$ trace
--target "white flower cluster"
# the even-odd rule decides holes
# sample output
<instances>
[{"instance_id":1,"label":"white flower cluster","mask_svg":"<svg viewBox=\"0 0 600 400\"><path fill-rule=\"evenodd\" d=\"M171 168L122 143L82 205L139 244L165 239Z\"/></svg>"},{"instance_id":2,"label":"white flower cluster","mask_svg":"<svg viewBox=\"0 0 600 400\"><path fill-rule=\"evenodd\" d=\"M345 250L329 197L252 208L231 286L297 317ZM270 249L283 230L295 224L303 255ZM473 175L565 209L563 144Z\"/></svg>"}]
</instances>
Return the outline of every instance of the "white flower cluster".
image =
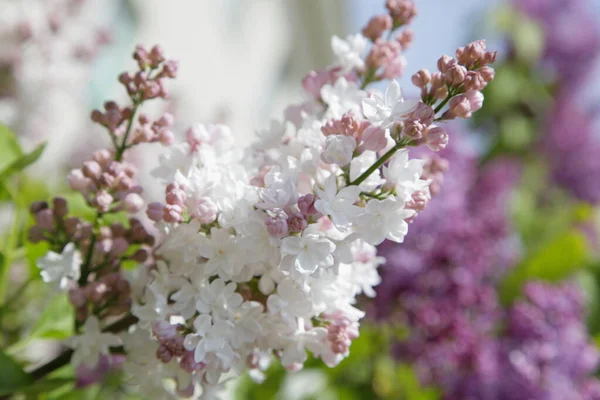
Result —
<instances>
[{"instance_id":1,"label":"white flower cluster","mask_svg":"<svg viewBox=\"0 0 600 400\"><path fill-rule=\"evenodd\" d=\"M322 86L321 97L291 108L302 112L286 112L289 118L259 133L259 140L249 149L238 148L229 129L222 125L196 126L188 131L186 141L174 146L161 159L155 175L167 185L166 206L156 205L165 217L156 225L164 235L157 252L158 266L132 280L134 299L133 313L140 321L124 340L127 357L125 368L142 390L154 393L165 377L174 379L180 392L190 394L198 387L210 392L230 374L237 375L247 370L258 380L274 355L289 370L301 369L309 351L332 367L348 355L351 340L358 336L358 323L364 313L355 307L357 295L375 296L373 288L380 281L376 268L382 261L374 248L385 239L402 242L415 211L405 207L415 192L427 190L429 182L422 179L424 160L409 160L407 149L399 149L384 169L375 165L382 153L398 144L390 137L389 126L415 110L416 102L403 101L397 82L392 82L386 94L369 98L357 83L340 76L335 82ZM367 124L382 133L377 152L361 145L363 137L321 132L327 122L351 114L354 122ZM341 58L354 64L347 50Z\"/></svg>"}]
</instances>

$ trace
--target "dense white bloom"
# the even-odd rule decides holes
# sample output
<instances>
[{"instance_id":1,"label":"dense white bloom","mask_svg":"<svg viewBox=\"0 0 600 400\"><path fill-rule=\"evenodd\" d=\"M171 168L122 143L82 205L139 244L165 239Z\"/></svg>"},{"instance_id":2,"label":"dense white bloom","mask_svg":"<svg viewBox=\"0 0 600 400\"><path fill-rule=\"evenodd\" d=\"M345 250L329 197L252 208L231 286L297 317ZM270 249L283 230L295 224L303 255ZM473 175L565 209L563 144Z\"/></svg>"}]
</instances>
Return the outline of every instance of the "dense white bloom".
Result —
<instances>
[{"instance_id":1,"label":"dense white bloom","mask_svg":"<svg viewBox=\"0 0 600 400\"><path fill-rule=\"evenodd\" d=\"M352 160L353 153L356 147L356 141L353 137L342 135L332 135L327 137L321 159L328 164L336 164L340 166L344 166L350 163Z\"/></svg>"},{"instance_id":2,"label":"dense white bloom","mask_svg":"<svg viewBox=\"0 0 600 400\"><path fill-rule=\"evenodd\" d=\"M327 84L321 88L321 97L328 107L325 117L330 118L340 118L345 112L351 112L360 113L361 109L360 107L361 102L365 97L365 92L361 90L355 82L349 82L345 77L339 77L333 85Z\"/></svg>"},{"instance_id":3,"label":"dense white bloom","mask_svg":"<svg viewBox=\"0 0 600 400\"><path fill-rule=\"evenodd\" d=\"M325 215L329 216L334 224L339 228L343 228L347 227L351 219L355 218L362 210L354 205L361 190L359 186L348 186L344 187L338 191L336 176L333 174L325 181L323 191L316 185L314 189L318 197L315 203L315 208Z\"/></svg>"},{"instance_id":4,"label":"dense white bloom","mask_svg":"<svg viewBox=\"0 0 600 400\"><path fill-rule=\"evenodd\" d=\"M240 266L238 259L237 243L234 236L232 236L228 229L212 228L208 237L202 236L198 241L198 250L201 256L209 259L204 265L204 271L206 275L217 274L224 279L228 279L232 276L239 272Z\"/></svg>"},{"instance_id":5,"label":"dense white bloom","mask_svg":"<svg viewBox=\"0 0 600 400\"><path fill-rule=\"evenodd\" d=\"M408 231L408 225L405 220L414 215L415 211L404 209L404 201L401 201L391 196L383 200L374 199L368 202L363 214L357 217L356 224L360 233L364 240L373 245L378 245L386 239L397 242L402 242Z\"/></svg>"},{"instance_id":6,"label":"dense white bloom","mask_svg":"<svg viewBox=\"0 0 600 400\"><path fill-rule=\"evenodd\" d=\"M346 36L346 40L333 36L331 40L331 45L333 52L337 58L339 66L341 66L344 72L349 72L354 69L361 70L365 67L365 63L362 57L362 54L368 43L367 38L360 34Z\"/></svg>"},{"instance_id":7,"label":"dense white bloom","mask_svg":"<svg viewBox=\"0 0 600 400\"><path fill-rule=\"evenodd\" d=\"M327 268L333 266L334 261L332 253L335 249L335 244L327 238L322 237L318 234L306 229L301 236L289 236L283 239L281 245L281 251L284 256L282 263L282 269L286 271L296 271L302 274L311 274L317 271L318 268Z\"/></svg>"},{"instance_id":8,"label":"dense white bloom","mask_svg":"<svg viewBox=\"0 0 600 400\"><path fill-rule=\"evenodd\" d=\"M71 359L72 365L76 367L83 364L90 368L95 367L98 362L100 354L109 355L109 348L121 345L120 339L114 334L101 332L98 319L94 316L90 316L86 321L83 327L83 334L68 338L65 344L75 350Z\"/></svg>"},{"instance_id":9,"label":"dense white bloom","mask_svg":"<svg viewBox=\"0 0 600 400\"><path fill-rule=\"evenodd\" d=\"M402 96L400 87L397 81L393 80L387 88L384 96L378 93L373 94L372 97L366 98L362 101L362 106L363 112L366 118L375 123L380 123L382 127L387 127L395 122L406 119L410 113L414 112L419 102L415 100L404 100Z\"/></svg>"},{"instance_id":10,"label":"dense white bloom","mask_svg":"<svg viewBox=\"0 0 600 400\"><path fill-rule=\"evenodd\" d=\"M50 251L36 261L37 266L42 270L40 273L44 282L54 282L56 286L63 290L67 289L69 282L78 280L81 272L80 269L82 262L82 258L80 253L76 248L74 243L68 243L63 249L60 254Z\"/></svg>"},{"instance_id":11,"label":"dense white bloom","mask_svg":"<svg viewBox=\"0 0 600 400\"><path fill-rule=\"evenodd\" d=\"M240 294L235 292L236 288L236 284L232 282L226 283L221 279L216 279L200 289L196 302L196 309L201 313L208 314L212 312L212 315L224 318L228 318L228 313L241 305L243 300Z\"/></svg>"},{"instance_id":12,"label":"dense white bloom","mask_svg":"<svg viewBox=\"0 0 600 400\"><path fill-rule=\"evenodd\" d=\"M297 201L298 196L295 183L292 179L276 176L271 184L260 192L260 196L262 201L255 206L262 209L282 209L293 204Z\"/></svg>"},{"instance_id":13,"label":"dense white bloom","mask_svg":"<svg viewBox=\"0 0 600 400\"><path fill-rule=\"evenodd\" d=\"M384 175L388 182L394 184L397 196L407 202L415 191L426 189L429 185L429 181L421 179L423 172L423 168L425 161L421 159L409 159L408 150L401 150L392 157L387 167L384 167Z\"/></svg>"}]
</instances>

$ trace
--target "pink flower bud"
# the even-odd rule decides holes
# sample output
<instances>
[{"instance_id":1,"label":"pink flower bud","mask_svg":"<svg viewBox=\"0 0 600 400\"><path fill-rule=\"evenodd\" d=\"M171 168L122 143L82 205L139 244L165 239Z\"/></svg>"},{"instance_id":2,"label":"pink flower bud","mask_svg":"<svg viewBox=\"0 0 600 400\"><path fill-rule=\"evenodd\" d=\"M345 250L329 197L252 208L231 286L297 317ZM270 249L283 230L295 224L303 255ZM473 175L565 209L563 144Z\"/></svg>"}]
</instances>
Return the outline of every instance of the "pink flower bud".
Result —
<instances>
[{"instance_id":1,"label":"pink flower bud","mask_svg":"<svg viewBox=\"0 0 600 400\"><path fill-rule=\"evenodd\" d=\"M424 126L429 126L434 121L435 115L434 111L432 107L421 102L419 102L417 107L412 114L412 118L419 120Z\"/></svg>"},{"instance_id":2,"label":"pink flower bud","mask_svg":"<svg viewBox=\"0 0 600 400\"><path fill-rule=\"evenodd\" d=\"M160 143L164 146L168 146L172 145L175 139L175 135L174 134L171 130L167 129L161 129L159 132L159 139Z\"/></svg>"},{"instance_id":3,"label":"pink flower bud","mask_svg":"<svg viewBox=\"0 0 600 400\"><path fill-rule=\"evenodd\" d=\"M162 75L167 77L170 78L176 78L179 66L178 62L173 60L168 60L163 64L163 68Z\"/></svg>"},{"instance_id":4,"label":"pink flower bud","mask_svg":"<svg viewBox=\"0 0 600 400\"><path fill-rule=\"evenodd\" d=\"M299 212L295 213L294 213L288 217L287 223L290 231L296 233L302 232L307 226L308 225L303 213Z\"/></svg>"},{"instance_id":5,"label":"pink flower bud","mask_svg":"<svg viewBox=\"0 0 600 400\"><path fill-rule=\"evenodd\" d=\"M165 364L170 362L173 357L173 355L169 349L163 344L160 344L157 350L156 351L156 357Z\"/></svg>"},{"instance_id":6,"label":"pink flower bud","mask_svg":"<svg viewBox=\"0 0 600 400\"><path fill-rule=\"evenodd\" d=\"M122 237L118 237L113 240L112 245L110 251L111 256L117 258L123 255L129 248L129 244L127 240Z\"/></svg>"},{"instance_id":7,"label":"pink flower bud","mask_svg":"<svg viewBox=\"0 0 600 400\"><path fill-rule=\"evenodd\" d=\"M399 44L400 44L402 49L405 50L411 46L414 39L414 31L411 29L404 29L396 39Z\"/></svg>"},{"instance_id":8,"label":"pink flower bud","mask_svg":"<svg viewBox=\"0 0 600 400\"><path fill-rule=\"evenodd\" d=\"M455 65L450 66L445 73L445 82L452 86L459 86L464 80L467 73L467 69L463 66L457 64L453 64Z\"/></svg>"},{"instance_id":9,"label":"pink flower bud","mask_svg":"<svg viewBox=\"0 0 600 400\"><path fill-rule=\"evenodd\" d=\"M368 65L374 68L386 67L390 63L396 59L401 52L401 48L400 44L395 41L386 41L382 39L378 39L374 44L366 60L367 64Z\"/></svg>"},{"instance_id":10,"label":"pink flower bud","mask_svg":"<svg viewBox=\"0 0 600 400\"><path fill-rule=\"evenodd\" d=\"M394 22L394 26L399 26L409 24L416 15L417 13L416 8L412 0L386 0L386 7L392 17Z\"/></svg>"},{"instance_id":11,"label":"pink flower bud","mask_svg":"<svg viewBox=\"0 0 600 400\"><path fill-rule=\"evenodd\" d=\"M102 173L102 169L100 165L95 161L86 161L83 165L82 171L84 176L91 179L98 179Z\"/></svg>"},{"instance_id":12,"label":"pink flower bud","mask_svg":"<svg viewBox=\"0 0 600 400\"><path fill-rule=\"evenodd\" d=\"M86 303L86 297L83 291L79 288L74 288L76 289L71 289L68 294L69 298L70 301L73 306L77 308L83 307Z\"/></svg>"},{"instance_id":13,"label":"pink flower bud","mask_svg":"<svg viewBox=\"0 0 600 400\"><path fill-rule=\"evenodd\" d=\"M385 148L387 144L387 139L385 135L385 130L380 127L372 125L369 125L363 132L361 136L362 141L360 147L359 145L358 151L362 153L363 151L368 150L377 152Z\"/></svg>"},{"instance_id":14,"label":"pink flower bud","mask_svg":"<svg viewBox=\"0 0 600 400\"><path fill-rule=\"evenodd\" d=\"M104 149L94 152L93 157L94 159L99 165L104 166L108 165L113 159L112 155L111 154L108 150Z\"/></svg>"},{"instance_id":15,"label":"pink flower bud","mask_svg":"<svg viewBox=\"0 0 600 400\"><path fill-rule=\"evenodd\" d=\"M130 213L135 213L141 210L144 205L144 202L141 196L136 193L128 193L123 200L123 205L125 210Z\"/></svg>"},{"instance_id":16,"label":"pink flower bud","mask_svg":"<svg viewBox=\"0 0 600 400\"><path fill-rule=\"evenodd\" d=\"M426 69L421 69L416 73L412 75L411 80L413 84L417 87L422 88L426 87L431 81L431 73Z\"/></svg>"},{"instance_id":17,"label":"pink flower bud","mask_svg":"<svg viewBox=\"0 0 600 400\"><path fill-rule=\"evenodd\" d=\"M495 69L489 66L485 66L481 68L480 67L479 72L480 74L485 81L485 82L489 83L493 80L495 76Z\"/></svg>"},{"instance_id":18,"label":"pink flower bud","mask_svg":"<svg viewBox=\"0 0 600 400\"><path fill-rule=\"evenodd\" d=\"M498 52L496 51L492 52L486 52L483 58L483 63L487 64L491 64L495 62L497 58Z\"/></svg>"},{"instance_id":19,"label":"pink flower bud","mask_svg":"<svg viewBox=\"0 0 600 400\"><path fill-rule=\"evenodd\" d=\"M393 21L391 17L386 14L385 14L372 17L362 31L362 34L373 42L380 38L385 31L391 29Z\"/></svg>"},{"instance_id":20,"label":"pink flower bud","mask_svg":"<svg viewBox=\"0 0 600 400\"><path fill-rule=\"evenodd\" d=\"M176 223L174 222L180 222L183 218L182 219L183 208L178 205L172 205L168 204L164 207L163 218L166 222Z\"/></svg>"},{"instance_id":21,"label":"pink flower bud","mask_svg":"<svg viewBox=\"0 0 600 400\"><path fill-rule=\"evenodd\" d=\"M209 224L215 221L217 217L218 209L212 200L208 197L202 197L195 201L195 208L192 214L194 218L198 219L201 223L205 224Z\"/></svg>"},{"instance_id":22,"label":"pink flower bud","mask_svg":"<svg viewBox=\"0 0 600 400\"><path fill-rule=\"evenodd\" d=\"M405 121L405 127L403 132L404 136L413 139L417 140L423 137L426 127L423 123L417 119L412 118Z\"/></svg>"},{"instance_id":23,"label":"pink flower bud","mask_svg":"<svg viewBox=\"0 0 600 400\"><path fill-rule=\"evenodd\" d=\"M297 202L298 207L303 214L307 216L310 215L314 215L318 213L314 206L315 200L316 202L316 197L312 194L307 194L303 196L301 196L298 200L298 204Z\"/></svg>"},{"instance_id":24,"label":"pink flower bud","mask_svg":"<svg viewBox=\"0 0 600 400\"><path fill-rule=\"evenodd\" d=\"M148 258L150 254L148 250L143 248L139 248L131 257L131 259L138 262L142 263L146 261Z\"/></svg>"},{"instance_id":25,"label":"pink flower bud","mask_svg":"<svg viewBox=\"0 0 600 400\"><path fill-rule=\"evenodd\" d=\"M146 214L150 220L157 222L162 220L164 212L164 208L165 208L163 204L159 202L151 202L147 207Z\"/></svg>"},{"instance_id":26,"label":"pink flower bud","mask_svg":"<svg viewBox=\"0 0 600 400\"><path fill-rule=\"evenodd\" d=\"M104 190L101 190L96 193L94 204L96 204L100 211L104 212L108 211L114 199L109 193Z\"/></svg>"},{"instance_id":27,"label":"pink flower bud","mask_svg":"<svg viewBox=\"0 0 600 400\"><path fill-rule=\"evenodd\" d=\"M447 146L449 138L448 135L444 129L440 127L433 125L427 129L425 136L427 146L433 151L439 151L443 149Z\"/></svg>"},{"instance_id":28,"label":"pink flower bud","mask_svg":"<svg viewBox=\"0 0 600 400\"><path fill-rule=\"evenodd\" d=\"M47 202L43 201L35 201L30 205L30 209L29 210L31 214L35 214L40 211L48 208L49 206Z\"/></svg>"},{"instance_id":29,"label":"pink flower bud","mask_svg":"<svg viewBox=\"0 0 600 400\"><path fill-rule=\"evenodd\" d=\"M465 94L459 95L452 98L449 103L448 116L451 118L455 117L464 118L470 118L472 114L471 113L471 106L470 101Z\"/></svg>"},{"instance_id":30,"label":"pink flower bud","mask_svg":"<svg viewBox=\"0 0 600 400\"><path fill-rule=\"evenodd\" d=\"M451 66L455 64L457 62L452 57L445 55L443 55L438 59L437 64L438 70L443 74L444 74L449 70Z\"/></svg>"},{"instance_id":31,"label":"pink flower bud","mask_svg":"<svg viewBox=\"0 0 600 400\"><path fill-rule=\"evenodd\" d=\"M479 72L475 71L468 71L463 82L463 86L464 90L468 91L472 90L477 91L484 89L487 84L483 77Z\"/></svg>"},{"instance_id":32,"label":"pink flower bud","mask_svg":"<svg viewBox=\"0 0 600 400\"><path fill-rule=\"evenodd\" d=\"M35 216L36 224L43 229L48 230L53 230L54 228L54 220L53 211L50 209L44 209L35 214Z\"/></svg>"},{"instance_id":33,"label":"pink flower bud","mask_svg":"<svg viewBox=\"0 0 600 400\"><path fill-rule=\"evenodd\" d=\"M53 210L54 216L58 218L62 218L66 216L68 212L68 207L67 202L64 198L60 197L57 197L53 199Z\"/></svg>"},{"instance_id":34,"label":"pink flower bud","mask_svg":"<svg viewBox=\"0 0 600 400\"><path fill-rule=\"evenodd\" d=\"M41 227L37 225L33 225L30 229L28 233L28 239L33 243L38 243L45 240L46 239L45 234L46 230Z\"/></svg>"},{"instance_id":35,"label":"pink flower bud","mask_svg":"<svg viewBox=\"0 0 600 400\"><path fill-rule=\"evenodd\" d=\"M477 111L481 109L483 105L484 99L484 97L482 93L478 91L474 90L469 90L464 94L468 100L470 105L470 112L472 113Z\"/></svg>"},{"instance_id":36,"label":"pink flower bud","mask_svg":"<svg viewBox=\"0 0 600 400\"><path fill-rule=\"evenodd\" d=\"M267 229L268 233L272 236L277 237L282 237L287 236L289 231L287 221L285 218L279 217L269 217L265 222Z\"/></svg>"},{"instance_id":37,"label":"pink flower bud","mask_svg":"<svg viewBox=\"0 0 600 400\"><path fill-rule=\"evenodd\" d=\"M402 55L398 55L395 59L387 63L384 68L382 75L383 79L392 79L400 77L403 74L407 64L406 58Z\"/></svg>"}]
</instances>

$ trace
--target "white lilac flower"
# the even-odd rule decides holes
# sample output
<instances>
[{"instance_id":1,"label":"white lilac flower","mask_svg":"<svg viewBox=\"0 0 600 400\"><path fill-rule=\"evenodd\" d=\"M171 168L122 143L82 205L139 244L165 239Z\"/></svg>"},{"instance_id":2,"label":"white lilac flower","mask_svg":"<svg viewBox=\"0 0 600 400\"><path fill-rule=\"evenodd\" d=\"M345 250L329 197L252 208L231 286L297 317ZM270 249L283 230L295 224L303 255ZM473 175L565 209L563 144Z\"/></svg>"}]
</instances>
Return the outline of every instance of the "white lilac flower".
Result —
<instances>
[{"instance_id":1,"label":"white lilac flower","mask_svg":"<svg viewBox=\"0 0 600 400\"><path fill-rule=\"evenodd\" d=\"M44 257L39 258L36 262L37 266L41 269L40 273L44 282L54 282L56 286L62 290L66 290L70 282L77 281L80 277L81 272L80 269L82 262L82 258L80 253L76 248L74 243L68 243L63 249L60 254L49 250Z\"/></svg>"},{"instance_id":2,"label":"white lilac flower","mask_svg":"<svg viewBox=\"0 0 600 400\"><path fill-rule=\"evenodd\" d=\"M387 88L384 96L378 93L374 94L370 97L363 99L362 104L363 115L371 122L381 124L382 127L388 127L395 122L406 119L417 107L419 101L413 100L404 100L402 96L400 87L397 81L393 80Z\"/></svg>"},{"instance_id":3,"label":"white lilac flower","mask_svg":"<svg viewBox=\"0 0 600 400\"><path fill-rule=\"evenodd\" d=\"M327 137L324 149L320 159L327 164L336 164L340 166L344 166L348 164L352 161L353 154L356 147L356 141L353 137L342 135L332 135Z\"/></svg>"},{"instance_id":4,"label":"white lilac flower","mask_svg":"<svg viewBox=\"0 0 600 400\"><path fill-rule=\"evenodd\" d=\"M373 245L378 245L386 239L396 242L402 242L408 231L408 226L406 219L414 215L415 211L404 209L404 201L394 198L394 196L390 196L383 200L372 199L364 209L364 213L357 217L355 223L357 230L365 241Z\"/></svg>"},{"instance_id":5,"label":"white lilac flower","mask_svg":"<svg viewBox=\"0 0 600 400\"><path fill-rule=\"evenodd\" d=\"M228 318L228 313L240 306L243 300L241 295L235 291L236 289L236 284L232 282L226 283L221 279L216 279L199 289L197 298L196 299L196 308L200 313L207 314L212 313L213 316L224 318Z\"/></svg>"},{"instance_id":6,"label":"white lilac flower","mask_svg":"<svg viewBox=\"0 0 600 400\"><path fill-rule=\"evenodd\" d=\"M86 321L83 327L83 333L79 335L71 337L66 341L66 345L74 349L74 352L71 361L72 365L76 367L80 365L85 365L91 369L97 365L100 355L110 355L110 347L120 346L121 342L117 335L110 333L103 333L100 329L98 319L94 316L90 316Z\"/></svg>"},{"instance_id":7,"label":"white lilac flower","mask_svg":"<svg viewBox=\"0 0 600 400\"><path fill-rule=\"evenodd\" d=\"M315 208L323 214L329 216L336 227L344 229L349 225L350 221L356 217L362 210L354 204L358 199L361 189L357 186L348 186L344 187L338 191L336 176L332 174L325 182L322 190L316 185L314 189L318 198L315 202Z\"/></svg>"},{"instance_id":8,"label":"white lilac flower","mask_svg":"<svg viewBox=\"0 0 600 400\"><path fill-rule=\"evenodd\" d=\"M333 52L337 58L339 66L342 67L343 72L349 72L355 69L357 70L361 70L365 67L365 63L362 57L362 54L366 48L368 41L364 36L360 34L348 35L345 40L340 38L337 36L333 36L331 40L331 45Z\"/></svg>"},{"instance_id":9,"label":"white lilac flower","mask_svg":"<svg viewBox=\"0 0 600 400\"><path fill-rule=\"evenodd\" d=\"M238 273L243 265L239 262L238 257L237 245L235 237L231 235L228 229L211 228L209 237L201 236L196 245L201 256L207 259L204 265L204 271L206 275L216 274L225 279L229 279L234 275Z\"/></svg>"},{"instance_id":10,"label":"white lilac flower","mask_svg":"<svg viewBox=\"0 0 600 400\"><path fill-rule=\"evenodd\" d=\"M384 167L384 176L395 188L397 196L405 201L409 200L414 192L426 189L429 185L429 181L421 179L425 162L423 159L409 159L409 155L408 150L401 150L392 157L387 167Z\"/></svg>"},{"instance_id":11,"label":"white lilac flower","mask_svg":"<svg viewBox=\"0 0 600 400\"><path fill-rule=\"evenodd\" d=\"M335 244L331 241L305 228L301 236L289 236L283 239L281 245L281 252L284 257L281 266L284 271L296 271L304 276L315 272L320 268L327 268L333 266L334 262L332 253L335 249Z\"/></svg>"},{"instance_id":12,"label":"white lilac flower","mask_svg":"<svg viewBox=\"0 0 600 400\"><path fill-rule=\"evenodd\" d=\"M349 82L345 77L339 77L333 85L329 84L324 85L321 90L321 97L327 106L326 118L341 118L344 113L350 112L361 113L361 102L365 97L365 92L361 90L355 82Z\"/></svg>"}]
</instances>

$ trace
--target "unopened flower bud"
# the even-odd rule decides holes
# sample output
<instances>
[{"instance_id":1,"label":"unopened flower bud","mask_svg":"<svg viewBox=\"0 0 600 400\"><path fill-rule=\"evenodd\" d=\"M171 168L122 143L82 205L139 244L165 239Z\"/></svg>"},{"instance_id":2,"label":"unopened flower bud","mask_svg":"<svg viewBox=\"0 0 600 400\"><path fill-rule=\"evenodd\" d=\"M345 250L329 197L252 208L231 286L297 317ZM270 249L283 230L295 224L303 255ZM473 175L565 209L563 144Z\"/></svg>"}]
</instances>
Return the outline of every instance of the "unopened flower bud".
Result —
<instances>
[{"instance_id":1,"label":"unopened flower bud","mask_svg":"<svg viewBox=\"0 0 600 400\"><path fill-rule=\"evenodd\" d=\"M278 237L283 237L288 235L289 230L286 218L276 217L269 217L265 222L268 231L271 236Z\"/></svg>"},{"instance_id":2,"label":"unopened flower bud","mask_svg":"<svg viewBox=\"0 0 600 400\"><path fill-rule=\"evenodd\" d=\"M75 288L75 289L70 290L68 294L69 295L69 299L72 305L77 308L83 307L86 303L86 296L85 296L83 291L79 288Z\"/></svg>"},{"instance_id":3,"label":"unopened flower bud","mask_svg":"<svg viewBox=\"0 0 600 400\"><path fill-rule=\"evenodd\" d=\"M295 213L294 213L288 217L287 223L290 231L296 233L302 232L307 226L308 225L303 213L297 213L299 212Z\"/></svg>"},{"instance_id":4,"label":"unopened flower bud","mask_svg":"<svg viewBox=\"0 0 600 400\"><path fill-rule=\"evenodd\" d=\"M444 75L446 83L452 86L459 86L464 80L467 73L467 69L462 65L454 64L448 68Z\"/></svg>"},{"instance_id":5,"label":"unopened flower bud","mask_svg":"<svg viewBox=\"0 0 600 400\"><path fill-rule=\"evenodd\" d=\"M141 210L144 205L144 202L141 196L135 193L130 193L125 196L123 201L123 205L125 210L130 213L135 213Z\"/></svg>"},{"instance_id":6,"label":"unopened flower bud","mask_svg":"<svg viewBox=\"0 0 600 400\"><path fill-rule=\"evenodd\" d=\"M53 199L53 208L54 216L58 218L62 218L67 215L68 211L68 207L67 202L64 198L61 197L57 197Z\"/></svg>"},{"instance_id":7,"label":"unopened flower bud","mask_svg":"<svg viewBox=\"0 0 600 400\"><path fill-rule=\"evenodd\" d=\"M412 0L386 0L386 7L393 19L394 25L396 27L410 23L417 13L416 8Z\"/></svg>"},{"instance_id":8,"label":"unopened flower bud","mask_svg":"<svg viewBox=\"0 0 600 400\"><path fill-rule=\"evenodd\" d=\"M89 178L92 179L98 179L102 173L102 169L100 165L95 161L86 161L83 165L82 171L84 176Z\"/></svg>"},{"instance_id":9,"label":"unopened flower bud","mask_svg":"<svg viewBox=\"0 0 600 400\"><path fill-rule=\"evenodd\" d=\"M95 203L102 212L104 212L108 211L114 199L109 193L103 190L101 190L96 193Z\"/></svg>"},{"instance_id":10,"label":"unopened flower bud","mask_svg":"<svg viewBox=\"0 0 600 400\"><path fill-rule=\"evenodd\" d=\"M373 42L380 38L385 31L391 29L392 25L392 18L387 14L373 16L362 30L362 34Z\"/></svg>"},{"instance_id":11,"label":"unopened flower bud","mask_svg":"<svg viewBox=\"0 0 600 400\"><path fill-rule=\"evenodd\" d=\"M414 39L414 31L411 29L404 29L396 39L399 44L400 44L402 49L404 50L408 49L411 45Z\"/></svg>"},{"instance_id":12,"label":"unopened flower bud","mask_svg":"<svg viewBox=\"0 0 600 400\"><path fill-rule=\"evenodd\" d=\"M411 80L414 85L420 88L423 88L427 86L431 81L431 73L426 69L421 69L416 73L412 75Z\"/></svg>"},{"instance_id":13,"label":"unopened flower bud","mask_svg":"<svg viewBox=\"0 0 600 400\"><path fill-rule=\"evenodd\" d=\"M112 242L112 245L110 251L111 256L118 258L124 254L128 250L129 246L129 244L127 240L122 237L117 237L119 238L115 238Z\"/></svg>"},{"instance_id":14,"label":"unopened flower bud","mask_svg":"<svg viewBox=\"0 0 600 400\"><path fill-rule=\"evenodd\" d=\"M54 220L53 211L50 209L45 209L40 211L35 214L35 219L38 226L46 230L53 230L54 228Z\"/></svg>"},{"instance_id":15,"label":"unopened flower bud","mask_svg":"<svg viewBox=\"0 0 600 400\"><path fill-rule=\"evenodd\" d=\"M214 202L210 198L206 197L202 197L195 201L195 208L192 214L194 218L198 219L201 223L206 224L212 223L216 220L217 216L218 209Z\"/></svg>"},{"instance_id":16,"label":"unopened flower bud","mask_svg":"<svg viewBox=\"0 0 600 400\"><path fill-rule=\"evenodd\" d=\"M159 202L153 202L149 204L148 204L146 212L146 214L150 220L157 222L162 220L164 213L164 208L165 208L163 204Z\"/></svg>"},{"instance_id":17,"label":"unopened flower bud","mask_svg":"<svg viewBox=\"0 0 600 400\"><path fill-rule=\"evenodd\" d=\"M472 113L477 111L481 109L483 105L484 100L484 96L481 92L474 90L469 90L464 94L468 100L470 105L470 112Z\"/></svg>"},{"instance_id":18,"label":"unopened flower bud","mask_svg":"<svg viewBox=\"0 0 600 400\"><path fill-rule=\"evenodd\" d=\"M301 212L305 215L313 215L318 213L318 212L314 206L315 200L316 202L316 198L314 195L310 193L300 197L297 204Z\"/></svg>"},{"instance_id":19,"label":"unopened flower bud","mask_svg":"<svg viewBox=\"0 0 600 400\"><path fill-rule=\"evenodd\" d=\"M37 213L42 210L47 209L49 206L47 202L43 201L34 201L30 206L30 210L29 208L30 213L35 215Z\"/></svg>"},{"instance_id":20,"label":"unopened flower bud","mask_svg":"<svg viewBox=\"0 0 600 400\"><path fill-rule=\"evenodd\" d=\"M412 114L412 118L419 120L424 126L429 126L434 121L435 115L434 111L432 107L421 102L419 102L416 109Z\"/></svg>"},{"instance_id":21,"label":"unopened flower bud","mask_svg":"<svg viewBox=\"0 0 600 400\"><path fill-rule=\"evenodd\" d=\"M479 72L480 74L485 81L485 82L489 83L493 80L495 76L495 69L489 66L485 66L481 68L480 67Z\"/></svg>"},{"instance_id":22,"label":"unopened flower bud","mask_svg":"<svg viewBox=\"0 0 600 400\"><path fill-rule=\"evenodd\" d=\"M448 116L451 118L455 117L464 118L470 118L472 114L471 113L471 105L469 100L466 95L462 94L464 95L459 95L452 98L449 103Z\"/></svg>"},{"instance_id":23,"label":"unopened flower bud","mask_svg":"<svg viewBox=\"0 0 600 400\"><path fill-rule=\"evenodd\" d=\"M446 131L442 128L438 126L432 126L427 129L425 137L427 146L433 151L438 151L443 150L447 146L449 137Z\"/></svg>"},{"instance_id":24,"label":"unopened flower bud","mask_svg":"<svg viewBox=\"0 0 600 400\"><path fill-rule=\"evenodd\" d=\"M479 91L484 89L487 83L482 76L478 71L468 71L463 82L463 87L465 91L472 91L470 90Z\"/></svg>"},{"instance_id":25,"label":"unopened flower bud","mask_svg":"<svg viewBox=\"0 0 600 400\"><path fill-rule=\"evenodd\" d=\"M443 74L444 74L449 70L452 65L456 64L456 60L455 60L451 57L446 55L442 55L438 60L437 63L437 67L439 71Z\"/></svg>"}]
</instances>

